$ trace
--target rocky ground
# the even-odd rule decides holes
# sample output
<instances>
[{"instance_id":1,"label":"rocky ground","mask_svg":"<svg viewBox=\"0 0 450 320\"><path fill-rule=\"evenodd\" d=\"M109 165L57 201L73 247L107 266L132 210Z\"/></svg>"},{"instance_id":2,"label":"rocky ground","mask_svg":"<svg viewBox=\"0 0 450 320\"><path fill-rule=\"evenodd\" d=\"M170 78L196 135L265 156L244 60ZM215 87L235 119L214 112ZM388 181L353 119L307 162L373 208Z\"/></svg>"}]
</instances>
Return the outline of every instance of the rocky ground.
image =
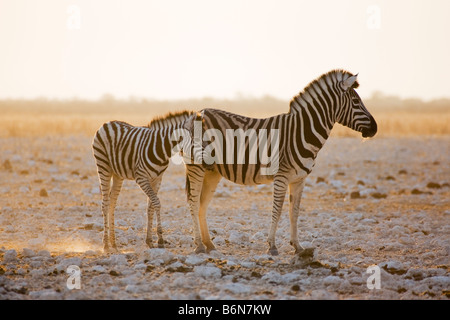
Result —
<instances>
[{"instance_id":1,"label":"rocky ground","mask_svg":"<svg viewBox=\"0 0 450 320\"><path fill-rule=\"evenodd\" d=\"M299 238L304 247L314 248L314 259L306 260L295 257L289 242L289 221L285 204L277 235L279 257L266 255L271 206L271 186L243 187L222 180L209 209L208 223L218 251L208 254L193 255L192 224L185 200L183 166L171 165L165 175L160 192L164 233L167 244L165 249L148 249L145 245L146 215L146 197L133 181L125 181L116 211L116 233L120 254L103 254L102 247L103 220L100 209L101 199L95 167L90 147L91 138L71 136L67 137L3 138L0 142L0 299L448 299L450 295L449 255L450 251L450 137L380 138L365 140L350 138L331 138L319 154L316 166L307 180L299 220ZM380 272L380 289L369 289L367 267L377 264ZM69 272L79 266L80 289L69 289L77 275Z\"/></svg>"}]
</instances>

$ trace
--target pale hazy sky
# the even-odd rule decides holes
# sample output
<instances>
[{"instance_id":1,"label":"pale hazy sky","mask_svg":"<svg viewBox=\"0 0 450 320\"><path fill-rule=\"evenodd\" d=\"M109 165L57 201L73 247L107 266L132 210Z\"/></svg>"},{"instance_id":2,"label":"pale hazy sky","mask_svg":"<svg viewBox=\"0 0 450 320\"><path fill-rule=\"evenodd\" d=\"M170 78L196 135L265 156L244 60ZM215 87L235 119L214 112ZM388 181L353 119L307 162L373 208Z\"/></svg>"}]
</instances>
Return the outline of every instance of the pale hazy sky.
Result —
<instances>
[{"instance_id":1,"label":"pale hazy sky","mask_svg":"<svg viewBox=\"0 0 450 320\"><path fill-rule=\"evenodd\" d=\"M234 98L237 93L258 97L266 94L288 100L312 80L323 73L336 68L343 68L355 73L359 72L360 94L366 98L376 91L407 97L427 99L450 97L450 1L446 0L383 0L313 1L287 0L266 1L260 0L178 0L151 1L147 0L0 0L0 98L32 98L42 96L53 98L69 98L74 97L96 99L106 92L125 99L131 96L161 99L198 98L205 97Z\"/></svg>"}]
</instances>

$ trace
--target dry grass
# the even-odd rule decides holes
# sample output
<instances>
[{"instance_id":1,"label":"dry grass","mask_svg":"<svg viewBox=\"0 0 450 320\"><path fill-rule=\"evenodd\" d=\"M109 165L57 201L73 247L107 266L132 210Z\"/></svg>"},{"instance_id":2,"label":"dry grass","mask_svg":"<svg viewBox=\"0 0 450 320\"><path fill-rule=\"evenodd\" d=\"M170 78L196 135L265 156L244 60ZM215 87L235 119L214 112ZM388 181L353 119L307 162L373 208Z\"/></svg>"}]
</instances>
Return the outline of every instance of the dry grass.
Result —
<instances>
[{"instance_id":1,"label":"dry grass","mask_svg":"<svg viewBox=\"0 0 450 320\"><path fill-rule=\"evenodd\" d=\"M70 135L77 135L92 136L95 132L104 122L112 120L120 120L128 122L134 125L146 125L153 117L162 115L166 113L185 109L192 110L199 110L206 107L219 108L255 117L266 117L288 111L288 102L268 97L258 99L228 100L217 100L209 99L178 101L121 101L117 100L83 101L54 101L44 100L22 101L0 101L0 137L20 137ZM378 136L450 135L450 101L444 100L428 103L406 100L403 104L397 99L382 100L378 98L366 101L379 126ZM332 136L360 136L360 134L340 125L336 125L332 132Z\"/></svg>"}]
</instances>

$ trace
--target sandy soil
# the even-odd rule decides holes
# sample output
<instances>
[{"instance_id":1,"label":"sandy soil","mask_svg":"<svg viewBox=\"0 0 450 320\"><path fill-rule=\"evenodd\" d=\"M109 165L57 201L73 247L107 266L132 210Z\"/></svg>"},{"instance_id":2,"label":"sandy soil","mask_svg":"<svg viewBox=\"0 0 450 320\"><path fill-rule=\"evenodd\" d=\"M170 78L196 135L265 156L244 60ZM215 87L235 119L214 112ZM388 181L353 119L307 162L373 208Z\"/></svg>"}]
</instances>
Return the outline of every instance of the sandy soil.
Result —
<instances>
[{"instance_id":1,"label":"sandy soil","mask_svg":"<svg viewBox=\"0 0 450 320\"><path fill-rule=\"evenodd\" d=\"M125 181L116 211L116 234L121 253L109 255L102 252L102 221L97 175L90 147L91 139L79 136L68 137L2 138L0 145L0 299L349 299L448 299L450 295L449 255L450 251L450 137L395 138L376 138L365 141L353 138L331 138L319 154L316 166L306 183L299 222L299 237L302 245L315 248L314 260L306 262L295 257L289 242L289 227L286 201L277 234L279 256L273 257L266 254L271 205L271 186L243 187L222 180L210 207L208 219L211 234L219 251L208 254L193 255L192 224L185 200L183 167L171 165L165 175L159 195L162 203L162 216L165 239L168 243L165 249L148 249L145 245L146 215L146 198L133 181ZM380 289L368 289L366 269L373 264L380 267ZM69 290L67 268L72 265L80 266L81 289Z\"/></svg>"}]
</instances>

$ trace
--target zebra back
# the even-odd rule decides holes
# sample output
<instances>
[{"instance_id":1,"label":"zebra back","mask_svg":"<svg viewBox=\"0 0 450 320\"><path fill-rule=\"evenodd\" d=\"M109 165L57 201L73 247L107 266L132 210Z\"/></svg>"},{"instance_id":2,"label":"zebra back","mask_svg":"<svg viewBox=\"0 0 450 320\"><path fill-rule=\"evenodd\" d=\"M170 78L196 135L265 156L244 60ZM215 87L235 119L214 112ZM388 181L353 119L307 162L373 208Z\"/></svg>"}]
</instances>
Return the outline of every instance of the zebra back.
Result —
<instances>
[{"instance_id":1,"label":"zebra back","mask_svg":"<svg viewBox=\"0 0 450 320\"><path fill-rule=\"evenodd\" d=\"M191 119L193 112L184 111L177 113L170 113L163 117L156 118L146 126L141 127L131 125L122 121L113 121L105 123L95 134L93 142L93 150L99 172L108 175L114 174L125 179L135 179L136 175L136 170L143 170L151 177L157 177L165 171L169 163L169 160L172 155L172 151L177 142L172 140L172 135L175 130L182 129L186 126L186 122Z\"/></svg>"}]
</instances>

